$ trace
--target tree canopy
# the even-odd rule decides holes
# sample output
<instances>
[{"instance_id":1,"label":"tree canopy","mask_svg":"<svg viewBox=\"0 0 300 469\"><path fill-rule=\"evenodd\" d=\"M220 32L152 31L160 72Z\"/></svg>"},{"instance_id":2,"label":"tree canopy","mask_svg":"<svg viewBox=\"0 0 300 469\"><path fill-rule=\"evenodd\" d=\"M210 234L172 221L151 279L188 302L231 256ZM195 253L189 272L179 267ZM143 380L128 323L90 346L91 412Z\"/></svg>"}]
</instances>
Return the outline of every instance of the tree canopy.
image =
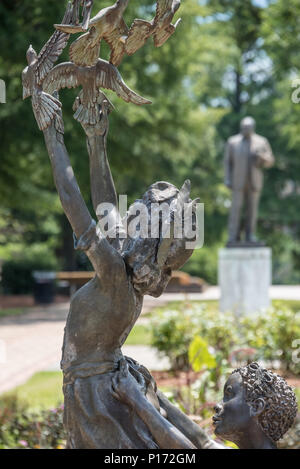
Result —
<instances>
[{"instance_id":1,"label":"tree canopy","mask_svg":"<svg viewBox=\"0 0 300 469\"><path fill-rule=\"evenodd\" d=\"M259 228L261 237L267 240L274 253L274 277L276 282L295 282L300 280L300 254L297 241L299 234L299 185L300 171L298 119L300 107L291 101L292 81L298 74L300 24L298 20L299 2L244 0L183 0L177 17L182 16L182 22L175 33L163 47L155 49L151 40L134 56L125 58L119 70L128 85L153 101L153 105L140 107L125 103L109 92L116 109L110 116L109 157L118 193L128 195L130 202L139 197L155 180L167 180L179 186L188 178L192 181L193 195L205 203L205 247L196 253L187 266L188 270L212 282L216 281L217 249L225 243L230 194L223 184L223 153L226 139L238 131L240 119L251 114L257 121L257 132L269 139L276 157L276 166L266 173L266 182L261 204ZM26 64L26 51L30 43L38 52L54 30L52 25L63 16L64 2L47 2L40 0L3 0L0 5L0 76L7 84L7 104L0 104L1 159L0 186L0 258L7 258L46 245L48 255L59 255L63 265L67 265L71 233L66 224L54 186L43 138L36 125L29 100L22 102L21 73ZM84 135L80 125L72 118L72 104L79 90L64 90L60 96L63 102L66 132L65 140L83 194L91 210L88 160ZM135 17L152 18L155 7L153 0L131 0L125 18L130 23ZM93 13L113 2L95 0ZM101 56L107 59L108 49L102 48ZM68 60L67 49L61 59Z\"/></svg>"}]
</instances>

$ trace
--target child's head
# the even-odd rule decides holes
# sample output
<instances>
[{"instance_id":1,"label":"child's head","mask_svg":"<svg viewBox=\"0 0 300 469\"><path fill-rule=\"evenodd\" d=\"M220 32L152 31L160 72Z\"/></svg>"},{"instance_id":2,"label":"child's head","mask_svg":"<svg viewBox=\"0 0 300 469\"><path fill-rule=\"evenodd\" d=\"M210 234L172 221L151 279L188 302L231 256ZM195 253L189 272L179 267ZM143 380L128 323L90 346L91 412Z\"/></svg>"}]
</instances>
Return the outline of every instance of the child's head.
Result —
<instances>
[{"instance_id":1,"label":"child's head","mask_svg":"<svg viewBox=\"0 0 300 469\"><path fill-rule=\"evenodd\" d=\"M186 243L193 240L185 238L184 224L190 222L190 227L195 229L196 219L194 211L194 202L190 198L190 182L188 179L179 191L173 184L163 181L152 184L141 199L132 204L127 215L127 229L136 218L138 212L142 213L145 226L143 235L140 230L133 236L129 233L123 244L122 254L127 265L132 272L133 283L136 290L142 294L146 294L157 297L162 294L170 279L173 270L178 270L189 258L194 250L186 248ZM163 227L167 221L174 226L176 220L182 227L183 238L176 238L171 232L171 225L168 237L163 235ZM157 237L153 237L152 232L157 227ZM191 208L190 212L185 212L185 205Z\"/></svg>"},{"instance_id":2,"label":"child's head","mask_svg":"<svg viewBox=\"0 0 300 469\"><path fill-rule=\"evenodd\" d=\"M224 392L223 401L216 408L216 414L213 418L215 429L215 434L222 437L235 442L249 432L250 426L253 430L253 425L258 425L264 434L273 442L275 442L282 438L292 425L297 413L297 406L296 397L292 389L283 378L272 372L263 368L256 363L252 363L249 365L235 370L228 379L224 387Z\"/></svg>"}]
</instances>

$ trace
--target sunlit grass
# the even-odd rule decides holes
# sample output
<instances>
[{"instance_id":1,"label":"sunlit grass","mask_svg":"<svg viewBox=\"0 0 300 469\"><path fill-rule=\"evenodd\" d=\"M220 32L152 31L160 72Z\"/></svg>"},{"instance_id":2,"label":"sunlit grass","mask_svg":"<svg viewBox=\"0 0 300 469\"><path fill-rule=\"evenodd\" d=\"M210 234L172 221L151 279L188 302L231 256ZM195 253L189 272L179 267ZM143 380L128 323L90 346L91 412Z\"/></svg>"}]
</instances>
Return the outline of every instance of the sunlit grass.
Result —
<instances>
[{"instance_id":1,"label":"sunlit grass","mask_svg":"<svg viewBox=\"0 0 300 469\"><path fill-rule=\"evenodd\" d=\"M26 403L26 404L30 410L38 410L55 408L63 402L62 383L62 372L46 372L35 373L26 383L5 394L6 395L13 395L21 403ZM1 395L0 397L0 406L1 404Z\"/></svg>"},{"instance_id":2,"label":"sunlit grass","mask_svg":"<svg viewBox=\"0 0 300 469\"><path fill-rule=\"evenodd\" d=\"M17 316L22 314L26 311L22 308L6 308L4 309L0 309L0 318L2 317L13 316Z\"/></svg>"},{"instance_id":3,"label":"sunlit grass","mask_svg":"<svg viewBox=\"0 0 300 469\"><path fill-rule=\"evenodd\" d=\"M145 325L142 325L136 324L133 329L129 335L125 343L125 345L151 345L151 330L149 326Z\"/></svg>"}]
</instances>

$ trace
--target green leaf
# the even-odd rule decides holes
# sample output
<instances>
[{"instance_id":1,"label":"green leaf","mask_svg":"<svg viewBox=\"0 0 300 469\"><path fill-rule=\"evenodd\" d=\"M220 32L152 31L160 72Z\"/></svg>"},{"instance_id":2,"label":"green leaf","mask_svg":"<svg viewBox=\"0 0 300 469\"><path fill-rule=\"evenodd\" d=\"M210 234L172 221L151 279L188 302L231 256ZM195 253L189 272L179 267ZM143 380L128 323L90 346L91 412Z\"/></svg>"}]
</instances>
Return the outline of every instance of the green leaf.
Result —
<instances>
[{"instance_id":1,"label":"green leaf","mask_svg":"<svg viewBox=\"0 0 300 469\"><path fill-rule=\"evenodd\" d=\"M198 372L206 368L210 369L215 368L217 364L215 359L213 355L209 352L208 348L208 344L200 336L196 336L191 343L189 347L189 361L194 371Z\"/></svg>"}]
</instances>

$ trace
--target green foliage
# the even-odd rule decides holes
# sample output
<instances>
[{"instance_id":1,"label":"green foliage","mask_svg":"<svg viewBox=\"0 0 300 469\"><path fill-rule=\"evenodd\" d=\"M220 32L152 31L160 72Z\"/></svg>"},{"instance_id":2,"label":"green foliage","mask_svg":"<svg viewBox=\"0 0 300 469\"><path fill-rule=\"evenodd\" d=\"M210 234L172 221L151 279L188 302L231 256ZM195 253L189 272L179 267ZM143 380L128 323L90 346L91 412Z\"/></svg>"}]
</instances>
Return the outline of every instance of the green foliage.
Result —
<instances>
[{"instance_id":1,"label":"green foliage","mask_svg":"<svg viewBox=\"0 0 300 469\"><path fill-rule=\"evenodd\" d=\"M207 282L212 285L216 285L218 280L217 281L218 273L218 245L208 247L204 247L200 249L195 251L187 263L184 265L183 270L193 276L199 276L200 273L202 278Z\"/></svg>"},{"instance_id":2,"label":"green foliage","mask_svg":"<svg viewBox=\"0 0 300 469\"><path fill-rule=\"evenodd\" d=\"M261 3L250 0L184 0L178 14L183 20L175 35L161 48L155 49L151 41L135 55L124 59L120 71L128 85L154 101L152 106L139 107L125 103L109 92L116 109L110 117L109 157L118 193L129 195L129 202L141 195L152 182L165 179L179 186L187 178L191 179L194 197L199 196L205 204L205 248L194 255L185 269L211 283L216 283L217 248L225 241L230 193L224 188L222 158L226 138L237 132L240 119L248 113L257 119L257 132L270 139L276 158L276 166L266 172L265 187L260 207L259 234L273 248L274 276L277 283L300 283L299 221L299 106L291 102L291 84L299 69L299 0L277 0ZM47 2L40 0L3 0L0 5L0 76L7 84L7 103L0 106L1 171L0 176L0 197L3 208L0 213L0 258L13 259L13 251L6 247L10 244L22 246L45 243L62 258L71 257L71 249L65 249L62 235L72 244L71 233L67 233L59 200L55 192L50 166L42 135L37 129L29 100L22 102L21 72L26 64L25 53L30 42L38 52L52 33L52 25L62 17L66 2ZM72 104L78 90L63 90L61 96L64 107L66 145L79 183L90 210L89 172L85 141L81 127L72 117ZM154 0L130 0L125 19L129 25L134 17L153 18ZM111 0L94 0L94 12L110 4ZM108 49L104 44L101 53L104 58L108 59ZM68 48L60 59L68 61Z\"/></svg>"},{"instance_id":3,"label":"green foliage","mask_svg":"<svg viewBox=\"0 0 300 469\"><path fill-rule=\"evenodd\" d=\"M63 427L63 407L37 412L31 412L24 403L19 402L15 396L11 395L0 399L0 449L64 449L66 436Z\"/></svg>"},{"instance_id":4,"label":"green foliage","mask_svg":"<svg viewBox=\"0 0 300 469\"><path fill-rule=\"evenodd\" d=\"M2 286L5 293L10 294L25 294L32 293L34 285L33 272L36 271L54 271L58 269L58 262L52 251L45 246L41 245L33 245L32 247L24 248L24 252L19 253L11 260L4 262L2 269Z\"/></svg>"},{"instance_id":5,"label":"green foliage","mask_svg":"<svg viewBox=\"0 0 300 469\"><path fill-rule=\"evenodd\" d=\"M173 304L159 310L153 324L153 345L162 353L170 358L174 370L179 370L181 364L185 362L186 378L186 385L178 389L169 390L168 398L183 411L189 415L198 415L202 420L202 425L211 419L215 403L221 400L223 387L229 373L237 366L248 361L257 360L271 367L279 362L281 367L281 372L288 370L296 374L300 375L300 367L293 358L293 353L297 352L292 343L300 337L300 307L299 302L285 302L275 301L271 309L263 313L247 318L235 318L231 313L219 314L217 302L202 304L195 302L191 304L186 302ZM280 443L280 448L298 448L299 420ZM176 363L176 341L178 341L178 352L182 361ZM195 382L191 378L191 369L199 373ZM180 333L183 329L186 336L182 337ZM182 357L186 354L187 360L183 361ZM300 347L297 341L296 347ZM298 359L300 353L296 353Z\"/></svg>"},{"instance_id":6,"label":"green foliage","mask_svg":"<svg viewBox=\"0 0 300 469\"><path fill-rule=\"evenodd\" d=\"M241 328L241 333L244 338L244 341L248 346L253 347L257 350L257 354L260 359L267 360L271 362L280 361L282 367L295 373L300 373L300 367L299 363L294 363L293 359L293 353L295 350L292 343L300 337L300 309L296 312L283 305L269 310L263 315L258 315L249 319L243 319L240 324Z\"/></svg>"},{"instance_id":7,"label":"green foliage","mask_svg":"<svg viewBox=\"0 0 300 469\"><path fill-rule=\"evenodd\" d=\"M166 310L158 311L152 323L152 345L157 348L157 350L167 356L171 363L171 367L174 369L186 369L189 367L188 354L188 348L193 338L194 332L194 327L197 319L188 314L179 314L182 312L175 309L171 310Z\"/></svg>"},{"instance_id":8,"label":"green foliage","mask_svg":"<svg viewBox=\"0 0 300 469\"><path fill-rule=\"evenodd\" d=\"M188 369L191 365L195 371L201 371L211 367L211 354L216 364L212 367L213 381L217 387L222 373L222 366L227 367L241 353L244 359L248 358L267 361L272 365L279 361L282 368L300 374L300 366L292 359L295 352L293 344L300 336L300 309L298 304L298 310L290 308L283 303L277 302L269 311L248 317L236 318L232 313L220 313L216 305L207 305L195 302L191 304L183 302L158 310L152 323L152 344L160 352L169 358L173 369ZM210 346L208 351L206 343Z\"/></svg>"},{"instance_id":9,"label":"green foliage","mask_svg":"<svg viewBox=\"0 0 300 469\"><path fill-rule=\"evenodd\" d=\"M234 325L234 319L232 316L219 313L217 309L207 307L205 304L193 303L191 304L182 302L175 306L171 309L168 307L158 310L152 321L152 345L169 358L173 369L186 369L190 366L188 351L193 339L197 336L214 348L215 352L228 357L231 349L237 340Z\"/></svg>"},{"instance_id":10,"label":"green foliage","mask_svg":"<svg viewBox=\"0 0 300 469\"><path fill-rule=\"evenodd\" d=\"M210 353L207 342L200 337L196 335L189 346L188 355L189 361L194 371L199 372L206 368L211 369L216 367L216 361L213 355Z\"/></svg>"},{"instance_id":11,"label":"green foliage","mask_svg":"<svg viewBox=\"0 0 300 469\"><path fill-rule=\"evenodd\" d=\"M289 0L288 2L284 0L276 0L275 2L271 2L270 6L263 14L264 19L263 26L263 34L266 41L266 46L268 51L272 57L278 73L289 73L291 69L298 70L299 66L300 53L298 40L300 28L299 22L300 10L300 5L298 0Z\"/></svg>"},{"instance_id":12,"label":"green foliage","mask_svg":"<svg viewBox=\"0 0 300 469\"><path fill-rule=\"evenodd\" d=\"M27 449L64 449L66 436L63 427L63 406L59 404L63 401L62 386L62 376L61 372L40 372L31 377L27 382L17 387L14 391L6 393L0 396L0 449L12 448Z\"/></svg>"},{"instance_id":13,"label":"green foliage","mask_svg":"<svg viewBox=\"0 0 300 469\"><path fill-rule=\"evenodd\" d=\"M138 324L134 326L134 327L126 340L125 345L150 345L151 341L151 333L150 329L147 325L139 324Z\"/></svg>"},{"instance_id":14,"label":"green foliage","mask_svg":"<svg viewBox=\"0 0 300 469\"><path fill-rule=\"evenodd\" d=\"M51 408L56 408L63 401L62 384L62 373L54 371L43 371L35 374L23 384L15 388L13 392L9 392L2 396L8 399L10 397L15 399L16 398L19 405L24 405L31 412L37 412Z\"/></svg>"},{"instance_id":15,"label":"green foliage","mask_svg":"<svg viewBox=\"0 0 300 469\"><path fill-rule=\"evenodd\" d=\"M24 309L18 308L7 308L3 309L0 309L0 318L3 317L12 316L16 316L20 315L24 313Z\"/></svg>"}]
</instances>

